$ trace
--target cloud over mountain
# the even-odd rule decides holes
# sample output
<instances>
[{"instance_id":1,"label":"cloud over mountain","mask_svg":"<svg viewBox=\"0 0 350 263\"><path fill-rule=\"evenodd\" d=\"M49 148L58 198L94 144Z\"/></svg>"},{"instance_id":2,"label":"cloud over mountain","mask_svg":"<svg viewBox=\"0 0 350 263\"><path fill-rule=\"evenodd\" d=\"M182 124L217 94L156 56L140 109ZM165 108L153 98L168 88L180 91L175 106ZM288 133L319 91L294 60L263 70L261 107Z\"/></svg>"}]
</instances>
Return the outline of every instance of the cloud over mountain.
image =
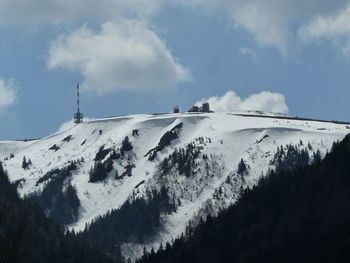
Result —
<instances>
[{"instance_id":1,"label":"cloud over mountain","mask_svg":"<svg viewBox=\"0 0 350 263\"><path fill-rule=\"evenodd\" d=\"M242 98L237 95L234 91L231 90L226 92L223 96L217 96L211 97L207 99L202 99L195 104L198 105L206 101L210 103L210 107L213 111L220 112L240 110L251 110L281 113L287 114L289 110L284 95L276 93L265 91L255 94L253 94L246 98Z\"/></svg>"},{"instance_id":2,"label":"cloud over mountain","mask_svg":"<svg viewBox=\"0 0 350 263\"><path fill-rule=\"evenodd\" d=\"M163 40L152 31L146 22L135 20L129 20L123 19L117 23L109 22L102 24L100 31L93 31L85 25L67 35L61 35L51 43L47 63L48 67L52 69L59 68L75 72L79 72L84 78L84 87L99 94L105 94L113 91L122 90L161 89L170 87L179 82L189 81L191 77L190 71L178 62L177 58L173 56Z\"/></svg>"}]
</instances>

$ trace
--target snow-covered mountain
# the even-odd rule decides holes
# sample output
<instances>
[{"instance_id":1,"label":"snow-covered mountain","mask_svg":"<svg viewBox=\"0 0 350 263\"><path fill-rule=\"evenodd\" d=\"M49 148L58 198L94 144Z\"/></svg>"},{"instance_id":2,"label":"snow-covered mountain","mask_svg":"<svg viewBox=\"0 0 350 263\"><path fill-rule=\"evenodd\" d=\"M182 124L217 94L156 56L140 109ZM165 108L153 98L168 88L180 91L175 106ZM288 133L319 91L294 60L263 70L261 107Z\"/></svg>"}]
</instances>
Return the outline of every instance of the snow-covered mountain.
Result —
<instances>
[{"instance_id":1,"label":"snow-covered mountain","mask_svg":"<svg viewBox=\"0 0 350 263\"><path fill-rule=\"evenodd\" d=\"M277 149L281 146L291 145L308 152L311 157L318 149L322 156L330 149L334 141L341 140L349 131L349 127L344 123L337 123L290 118L278 115L252 112L235 112L231 113L196 113L145 115L134 115L92 120L80 124L42 139L30 141L0 141L0 156L12 182L17 182L19 193L23 196L36 191L41 191L52 178L48 175L57 168L61 169L76 161L77 167L72 173L70 183L76 187L81 204L78 221L68 226L77 230L81 230L98 215L102 215L111 210L118 208L128 200L146 196L146 193L164 186L168 189L168 194L176 205L176 211L163 216L164 227L145 245L158 247L159 243L170 241L182 233L190 221L194 222L209 213L214 214L232 204L236 199L241 189L256 184L261 176L271 168L274 168ZM144 244L124 243L122 247L125 255L133 257L141 254ZM97 164L102 164L106 177L92 177ZM238 174L238 165L242 158L247 170ZM25 170L22 166L24 156L29 163ZM180 163L181 157L185 164Z\"/></svg>"}]
</instances>

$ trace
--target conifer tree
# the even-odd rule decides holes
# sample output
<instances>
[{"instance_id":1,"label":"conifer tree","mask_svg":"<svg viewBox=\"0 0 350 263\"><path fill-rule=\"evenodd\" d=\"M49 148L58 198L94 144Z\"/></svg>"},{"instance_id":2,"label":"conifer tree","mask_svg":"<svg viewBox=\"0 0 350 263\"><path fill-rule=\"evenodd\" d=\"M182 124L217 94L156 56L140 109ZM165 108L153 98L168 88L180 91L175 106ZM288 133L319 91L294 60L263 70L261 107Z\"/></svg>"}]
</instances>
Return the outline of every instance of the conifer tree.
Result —
<instances>
[{"instance_id":1,"label":"conifer tree","mask_svg":"<svg viewBox=\"0 0 350 263\"><path fill-rule=\"evenodd\" d=\"M237 173L240 175L245 175L247 172L247 167L243 159L244 158L242 158L239 163L238 166Z\"/></svg>"},{"instance_id":2,"label":"conifer tree","mask_svg":"<svg viewBox=\"0 0 350 263\"><path fill-rule=\"evenodd\" d=\"M22 167L25 171L28 167L29 165L29 161L28 163L25 156L23 156Z\"/></svg>"},{"instance_id":3,"label":"conifer tree","mask_svg":"<svg viewBox=\"0 0 350 263\"><path fill-rule=\"evenodd\" d=\"M129 151L130 151L134 148L133 147L130 141L128 136L126 136L122 142L122 149L124 152Z\"/></svg>"}]
</instances>

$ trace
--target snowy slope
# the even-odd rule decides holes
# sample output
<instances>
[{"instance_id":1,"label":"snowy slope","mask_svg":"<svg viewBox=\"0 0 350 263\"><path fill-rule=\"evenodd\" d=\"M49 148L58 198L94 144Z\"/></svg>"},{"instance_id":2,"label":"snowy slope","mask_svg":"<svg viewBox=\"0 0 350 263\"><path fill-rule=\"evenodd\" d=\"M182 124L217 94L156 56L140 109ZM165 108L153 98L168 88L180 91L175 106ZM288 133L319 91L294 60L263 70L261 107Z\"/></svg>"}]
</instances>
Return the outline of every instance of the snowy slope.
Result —
<instances>
[{"instance_id":1,"label":"snowy slope","mask_svg":"<svg viewBox=\"0 0 350 263\"><path fill-rule=\"evenodd\" d=\"M304 120L286 119L282 116L259 113L247 113L235 113L194 113L151 115L134 115L102 119L91 120L45 138L33 141L8 141L0 142L0 157L13 182L21 180L19 191L22 196L41 189L45 184L36 184L40 178L53 169L65 167L71 161L84 158L84 162L80 163L72 178L72 184L76 186L82 207L78 222L69 227L79 230L83 229L86 223L114 208L118 208L127 200L133 196L142 196L147 189L157 189L163 185L168 187L171 195L182 201L175 213L165 216L165 229L147 245L150 247L168 241L184 232L188 222L208 213L216 213L236 200L240 188L250 186L256 183L263 172L267 171L278 146L291 144L306 148L308 143L313 147L309 149L310 154L318 149L324 154L331 148L333 142L342 139L349 131L345 124ZM189 178L178 175L177 170L170 171L173 175L165 178L160 175L158 167L160 162L177 148L186 147L190 142L202 148L200 155L208 154L209 160L205 165L199 161L196 175ZM94 159L100 148L117 150L126 136L128 136L134 149L127 153L124 159L114 163L111 175L102 183L89 183L89 171L94 165ZM158 152L154 160L150 161L146 155L149 151L157 146L163 135L182 124L182 128L178 130L178 138L172 140L170 145ZM249 166L249 173L243 183L235 175L238 163L242 157ZM124 255L138 256L143 245L123 244ZM135 165L131 176L125 176L121 179L115 179L112 174L122 174L127 164ZM25 170L21 167L24 156L33 162L29 169ZM138 135L132 135L132 130L138 130Z\"/></svg>"}]
</instances>

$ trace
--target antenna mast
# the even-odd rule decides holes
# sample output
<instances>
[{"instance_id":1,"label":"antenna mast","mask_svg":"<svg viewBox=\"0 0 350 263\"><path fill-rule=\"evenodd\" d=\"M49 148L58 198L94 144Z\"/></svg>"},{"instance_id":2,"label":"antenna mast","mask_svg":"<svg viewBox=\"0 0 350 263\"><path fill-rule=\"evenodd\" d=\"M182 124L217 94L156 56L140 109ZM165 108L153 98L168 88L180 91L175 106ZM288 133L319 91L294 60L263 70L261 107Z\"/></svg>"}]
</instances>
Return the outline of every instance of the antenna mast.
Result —
<instances>
[{"instance_id":1,"label":"antenna mast","mask_svg":"<svg viewBox=\"0 0 350 263\"><path fill-rule=\"evenodd\" d=\"M74 115L74 123L78 124L82 122L83 120L83 115L84 114L80 113L80 99L79 88L79 84L77 84L77 111Z\"/></svg>"}]
</instances>

